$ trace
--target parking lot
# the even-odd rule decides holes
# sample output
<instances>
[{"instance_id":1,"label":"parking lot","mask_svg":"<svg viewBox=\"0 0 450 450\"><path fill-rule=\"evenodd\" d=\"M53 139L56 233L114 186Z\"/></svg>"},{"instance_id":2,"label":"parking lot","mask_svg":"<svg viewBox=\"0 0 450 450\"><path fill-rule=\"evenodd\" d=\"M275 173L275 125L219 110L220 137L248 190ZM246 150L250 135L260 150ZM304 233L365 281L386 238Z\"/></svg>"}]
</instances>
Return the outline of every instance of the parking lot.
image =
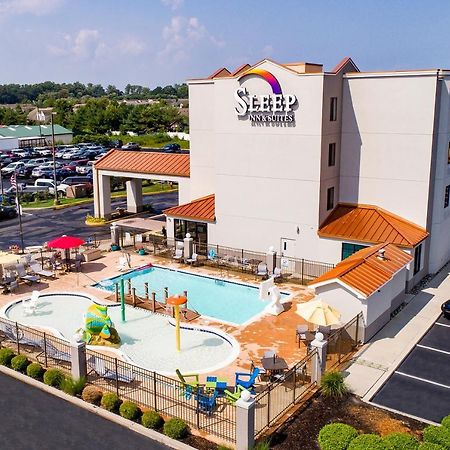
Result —
<instances>
[{"instance_id":1,"label":"parking lot","mask_svg":"<svg viewBox=\"0 0 450 450\"><path fill-rule=\"evenodd\" d=\"M450 413L450 320L445 318L441 315L435 323L415 346L387 381L371 400L372 403L439 424L443 417Z\"/></svg>"}]
</instances>

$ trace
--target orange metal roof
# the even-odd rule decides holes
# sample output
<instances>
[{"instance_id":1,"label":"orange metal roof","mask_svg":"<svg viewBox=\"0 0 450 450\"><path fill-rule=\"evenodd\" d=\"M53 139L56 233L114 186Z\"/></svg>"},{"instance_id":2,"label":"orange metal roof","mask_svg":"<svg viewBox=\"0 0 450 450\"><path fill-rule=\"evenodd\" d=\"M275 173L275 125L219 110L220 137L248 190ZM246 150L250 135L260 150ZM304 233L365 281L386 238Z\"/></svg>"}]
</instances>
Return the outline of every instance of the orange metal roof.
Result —
<instances>
[{"instance_id":1,"label":"orange metal roof","mask_svg":"<svg viewBox=\"0 0 450 450\"><path fill-rule=\"evenodd\" d=\"M133 151L125 151L114 149L109 152L95 163L95 169L139 173L166 175L170 175L184 177L190 177L190 155L186 154L168 154L157 152Z\"/></svg>"},{"instance_id":2,"label":"orange metal roof","mask_svg":"<svg viewBox=\"0 0 450 450\"><path fill-rule=\"evenodd\" d=\"M388 242L404 247L411 248L417 245L427 237L429 233L423 228L396 215L376 206L367 205L338 204L318 230L319 237L329 238L338 238L361 242L375 243Z\"/></svg>"},{"instance_id":3,"label":"orange metal roof","mask_svg":"<svg viewBox=\"0 0 450 450\"><path fill-rule=\"evenodd\" d=\"M391 243L383 243L363 249L355 253L341 262L333 269L319 277L308 285L313 286L319 284L338 280L367 297L375 292L392 278L397 272L408 264L413 259L412 256ZM379 250L384 249L384 257L380 257Z\"/></svg>"},{"instance_id":4,"label":"orange metal roof","mask_svg":"<svg viewBox=\"0 0 450 450\"><path fill-rule=\"evenodd\" d=\"M189 203L181 205L164 210L164 214L168 216L172 216L176 217L206 221L215 221L215 196L216 195L212 194L201 198L196 199Z\"/></svg>"}]
</instances>

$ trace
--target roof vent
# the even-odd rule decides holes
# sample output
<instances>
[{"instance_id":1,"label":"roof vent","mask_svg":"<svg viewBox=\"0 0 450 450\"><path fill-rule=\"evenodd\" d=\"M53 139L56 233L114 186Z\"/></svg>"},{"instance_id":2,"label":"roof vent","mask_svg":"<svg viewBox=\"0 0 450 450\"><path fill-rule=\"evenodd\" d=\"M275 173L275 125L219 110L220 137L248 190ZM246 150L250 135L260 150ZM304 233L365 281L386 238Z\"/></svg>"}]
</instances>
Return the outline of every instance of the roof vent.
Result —
<instances>
[{"instance_id":1,"label":"roof vent","mask_svg":"<svg viewBox=\"0 0 450 450\"><path fill-rule=\"evenodd\" d=\"M381 260L386 260L385 254L385 250L386 249L382 248L378 250L378 253L377 258Z\"/></svg>"}]
</instances>

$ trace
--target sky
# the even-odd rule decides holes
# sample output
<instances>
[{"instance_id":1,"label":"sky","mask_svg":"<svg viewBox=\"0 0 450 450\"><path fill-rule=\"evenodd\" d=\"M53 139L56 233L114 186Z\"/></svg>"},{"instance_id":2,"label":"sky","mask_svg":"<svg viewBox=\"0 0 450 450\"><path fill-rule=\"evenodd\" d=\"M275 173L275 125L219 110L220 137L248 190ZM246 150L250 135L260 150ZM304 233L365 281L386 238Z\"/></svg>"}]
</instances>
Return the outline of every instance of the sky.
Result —
<instances>
[{"instance_id":1,"label":"sky","mask_svg":"<svg viewBox=\"0 0 450 450\"><path fill-rule=\"evenodd\" d=\"M268 57L280 63L304 61L324 64L325 70L333 68L343 57L350 56L361 70L389 70L431 68L450 68L450 40L448 36L448 19L450 15L450 1L446 0L335 0L225 0L0 0L0 83L32 83L44 81L113 84L122 89L128 83L153 87L183 82L190 78L206 77L221 66L232 70L244 63L254 63Z\"/></svg>"}]
</instances>

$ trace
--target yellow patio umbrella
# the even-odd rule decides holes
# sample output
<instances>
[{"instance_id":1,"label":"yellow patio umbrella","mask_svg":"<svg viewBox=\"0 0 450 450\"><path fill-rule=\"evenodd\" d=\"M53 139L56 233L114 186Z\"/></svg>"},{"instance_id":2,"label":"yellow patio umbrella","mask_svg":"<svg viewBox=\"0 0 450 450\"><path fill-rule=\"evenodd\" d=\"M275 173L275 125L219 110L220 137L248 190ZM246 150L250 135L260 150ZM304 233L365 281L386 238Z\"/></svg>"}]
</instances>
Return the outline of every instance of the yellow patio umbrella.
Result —
<instances>
[{"instance_id":1,"label":"yellow patio umbrella","mask_svg":"<svg viewBox=\"0 0 450 450\"><path fill-rule=\"evenodd\" d=\"M9 253L1 251L0 252L0 265L10 265L16 263L19 259L21 257L16 254Z\"/></svg>"},{"instance_id":2,"label":"yellow patio umbrella","mask_svg":"<svg viewBox=\"0 0 450 450\"><path fill-rule=\"evenodd\" d=\"M339 311L334 308L320 299L316 299L318 300L313 300L297 305L297 309L296 313L307 321L316 325L327 326L339 324L341 315Z\"/></svg>"}]
</instances>

